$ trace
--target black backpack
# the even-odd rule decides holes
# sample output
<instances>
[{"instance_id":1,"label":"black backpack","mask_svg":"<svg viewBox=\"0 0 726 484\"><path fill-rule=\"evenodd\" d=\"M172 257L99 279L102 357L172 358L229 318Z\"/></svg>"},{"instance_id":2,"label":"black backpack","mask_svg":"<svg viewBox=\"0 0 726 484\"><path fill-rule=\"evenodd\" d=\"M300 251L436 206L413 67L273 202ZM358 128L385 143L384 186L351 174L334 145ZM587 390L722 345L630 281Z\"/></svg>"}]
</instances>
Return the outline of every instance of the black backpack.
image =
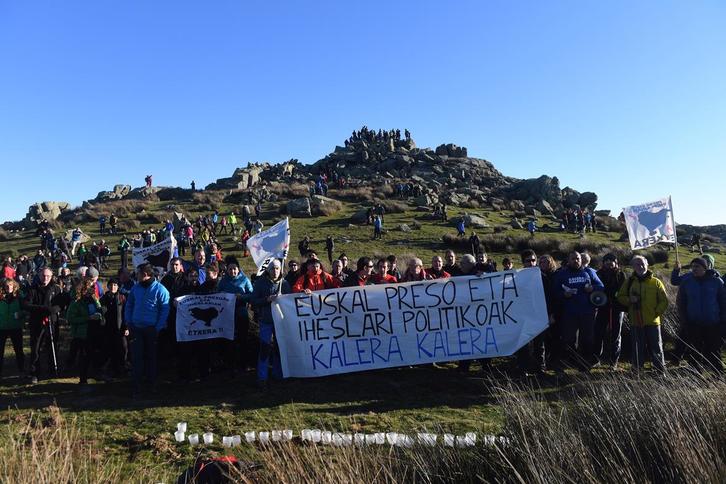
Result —
<instances>
[{"instance_id":1,"label":"black backpack","mask_svg":"<svg viewBox=\"0 0 726 484\"><path fill-rule=\"evenodd\" d=\"M235 456L223 456L215 458L199 458L195 461L194 465L188 468L181 474L177 480L177 484L231 484L240 481L240 477L250 472L261 468L261 465L253 463L239 461Z\"/></svg>"}]
</instances>

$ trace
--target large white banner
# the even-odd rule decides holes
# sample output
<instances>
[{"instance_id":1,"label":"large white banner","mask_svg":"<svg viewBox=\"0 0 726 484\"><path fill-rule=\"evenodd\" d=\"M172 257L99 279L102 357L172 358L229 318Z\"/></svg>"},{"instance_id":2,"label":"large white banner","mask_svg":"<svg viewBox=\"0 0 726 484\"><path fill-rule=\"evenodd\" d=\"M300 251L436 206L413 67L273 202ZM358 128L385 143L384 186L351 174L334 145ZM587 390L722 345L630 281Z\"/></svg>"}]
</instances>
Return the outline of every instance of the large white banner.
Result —
<instances>
[{"instance_id":1,"label":"large white banner","mask_svg":"<svg viewBox=\"0 0 726 484\"><path fill-rule=\"evenodd\" d=\"M135 268L142 264L148 262L154 267L161 268L166 272L169 268L169 261L174 257L177 245L174 236L170 235L171 236L153 245L146 247L132 249L132 263Z\"/></svg>"},{"instance_id":2,"label":"large white banner","mask_svg":"<svg viewBox=\"0 0 726 484\"><path fill-rule=\"evenodd\" d=\"M646 248L662 242L671 243L676 243L676 233L671 200L671 196L651 202L623 208L623 212L631 246L633 250Z\"/></svg>"},{"instance_id":3,"label":"large white banner","mask_svg":"<svg viewBox=\"0 0 726 484\"><path fill-rule=\"evenodd\" d=\"M287 257L289 247L290 235L290 231L287 217L282 221L277 223L269 229L259 233L249 238L246 244L251 256L257 267L261 267L267 259L278 258L283 259Z\"/></svg>"},{"instance_id":4,"label":"large white banner","mask_svg":"<svg viewBox=\"0 0 726 484\"><path fill-rule=\"evenodd\" d=\"M208 295L189 295L176 298L177 307L176 324L176 341L183 342L217 338L234 339L234 327L236 294L217 293Z\"/></svg>"},{"instance_id":5,"label":"large white banner","mask_svg":"<svg viewBox=\"0 0 726 484\"><path fill-rule=\"evenodd\" d=\"M272 310L284 377L311 377L391 367L457 360L487 358L511 355L548 327L548 317L540 271L536 268L419 282L318 291L309 295L298 293L278 297Z\"/></svg>"}]
</instances>

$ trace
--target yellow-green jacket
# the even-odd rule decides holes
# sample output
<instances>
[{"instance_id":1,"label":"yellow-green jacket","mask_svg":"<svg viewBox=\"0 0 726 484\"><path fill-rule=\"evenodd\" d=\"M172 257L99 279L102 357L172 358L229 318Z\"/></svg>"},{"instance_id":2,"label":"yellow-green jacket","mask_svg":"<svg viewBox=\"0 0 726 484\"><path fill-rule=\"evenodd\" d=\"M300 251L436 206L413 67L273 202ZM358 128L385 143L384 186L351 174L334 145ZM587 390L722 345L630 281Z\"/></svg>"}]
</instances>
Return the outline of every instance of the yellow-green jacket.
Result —
<instances>
[{"instance_id":1,"label":"yellow-green jacket","mask_svg":"<svg viewBox=\"0 0 726 484\"><path fill-rule=\"evenodd\" d=\"M632 325L639 326L647 325L652 326L660 325L660 317L666 310L669 304L663 283L649 271L641 278L633 274L625 281L616 294L616 298L620 304L628 308L629 320ZM639 303L631 303L629 298L633 295L639 297Z\"/></svg>"}]
</instances>

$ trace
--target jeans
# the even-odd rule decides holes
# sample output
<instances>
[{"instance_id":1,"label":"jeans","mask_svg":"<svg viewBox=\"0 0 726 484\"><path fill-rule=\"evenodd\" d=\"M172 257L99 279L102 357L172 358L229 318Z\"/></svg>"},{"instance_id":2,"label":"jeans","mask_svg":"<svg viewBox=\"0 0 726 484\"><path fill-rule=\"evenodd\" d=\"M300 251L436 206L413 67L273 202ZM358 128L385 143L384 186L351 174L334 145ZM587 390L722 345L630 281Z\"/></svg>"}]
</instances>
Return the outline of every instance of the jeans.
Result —
<instances>
[{"instance_id":1,"label":"jeans","mask_svg":"<svg viewBox=\"0 0 726 484\"><path fill-rule=\"evenodd\" d=\"M155 327L132 327L131 330L132 369L132 376L135 389L139 390L144 377L149 384L154 385L157 377L157 332Z\"/></svg>"},{"instance_id":2,"label":"jeans","mask_svg":"<svg viewBox=\"0 0 726 484\"><path fill-rule=\"evenodd\" d=\"M594 351L593 354L595 361L602 359L604 350L608 350L609 363L614 365L618 363L621 351L621 332L624 316L624 312L614 310L607 307L603 307L598 310L596 321L593 347Z\"/></svg>"},{"instance_id":3,"label":"jeans","mask_svg":"<svg viewBox=\"0 0 726 484\"><path fill-rule=\"evenodd\" d=\"M268 366L272 366L272 378L277 379L282 378L282 374L279 350L276 344L272 344L275 332L273 324L260 322L259 330L260 346L257 368L257 378L261 381L267 381L268 377Z\"/></svg>"},{"instance_id":4,"label":"jeans","mask_svg":"<svg viewBox=\"0 0 726 484\"><path fill-rule=\"evenodd\" d=\"M663 349L661 334L659 325L652 325L638 326L632 325L631 330L633 369L642 369L645 362L646 347L650 355L654 367L661 372L665 372Z\"/></svg>"}]
</instances>

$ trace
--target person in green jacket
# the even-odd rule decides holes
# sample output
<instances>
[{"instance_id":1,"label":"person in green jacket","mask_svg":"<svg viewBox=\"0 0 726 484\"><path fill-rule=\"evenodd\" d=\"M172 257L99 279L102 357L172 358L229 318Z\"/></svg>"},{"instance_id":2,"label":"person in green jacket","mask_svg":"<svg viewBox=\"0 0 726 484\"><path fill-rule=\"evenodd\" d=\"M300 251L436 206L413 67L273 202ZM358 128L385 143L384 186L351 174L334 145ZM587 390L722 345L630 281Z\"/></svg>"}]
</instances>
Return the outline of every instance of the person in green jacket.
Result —
<instances>
[{"instance_id":1,"label":"person in green jacket","mask_svg":"<svg viewBox=\"0 0 726 484\"><path fill-rule=\"evenodd\" d=\"M631 326L631 333L633 360L633 370L638 371L644 367L646 346L650 354L653 366L661 373L665 372L662 338L660 328L660 318L666 311L669 303L667 297L664 284L648 270L648 260L642 256L634 256L631 262L634 272L623 284L617 292L616 297L619 303L628 308L629 319Z\"/></svg>"},{"instance_id":2,"label":"person in green jacket","mask_svg":"<svg viewBox=\"0 0 726 484\"><path fill-rule=\"evenodd\" d=\"M80 357L79 372L79 383L83 393L88 392L88 371L90 364L92 349L96 343L88 336L99 333L90 326L103 324L103 310L94 290L94 283L91 278L85 277L76 286L74 298L67 311L66 318L70 325L72 339L71 348L77 350Z\"/></svg>"},{"instance_id":3,"label":"person in green jacket","mask_svg":"<svg viewBox=\"0 0 726 484\"><path fill-rule=\"evenodd\" d=\"M19 289L19 283L13 279L4 279L0 288L0 375L2 372L6 340L10 337L15 354L18 371L22 373L24 369L24 359L22 330L23 326L24 314L21 308Z\"/></svg>"}]
</instances>

